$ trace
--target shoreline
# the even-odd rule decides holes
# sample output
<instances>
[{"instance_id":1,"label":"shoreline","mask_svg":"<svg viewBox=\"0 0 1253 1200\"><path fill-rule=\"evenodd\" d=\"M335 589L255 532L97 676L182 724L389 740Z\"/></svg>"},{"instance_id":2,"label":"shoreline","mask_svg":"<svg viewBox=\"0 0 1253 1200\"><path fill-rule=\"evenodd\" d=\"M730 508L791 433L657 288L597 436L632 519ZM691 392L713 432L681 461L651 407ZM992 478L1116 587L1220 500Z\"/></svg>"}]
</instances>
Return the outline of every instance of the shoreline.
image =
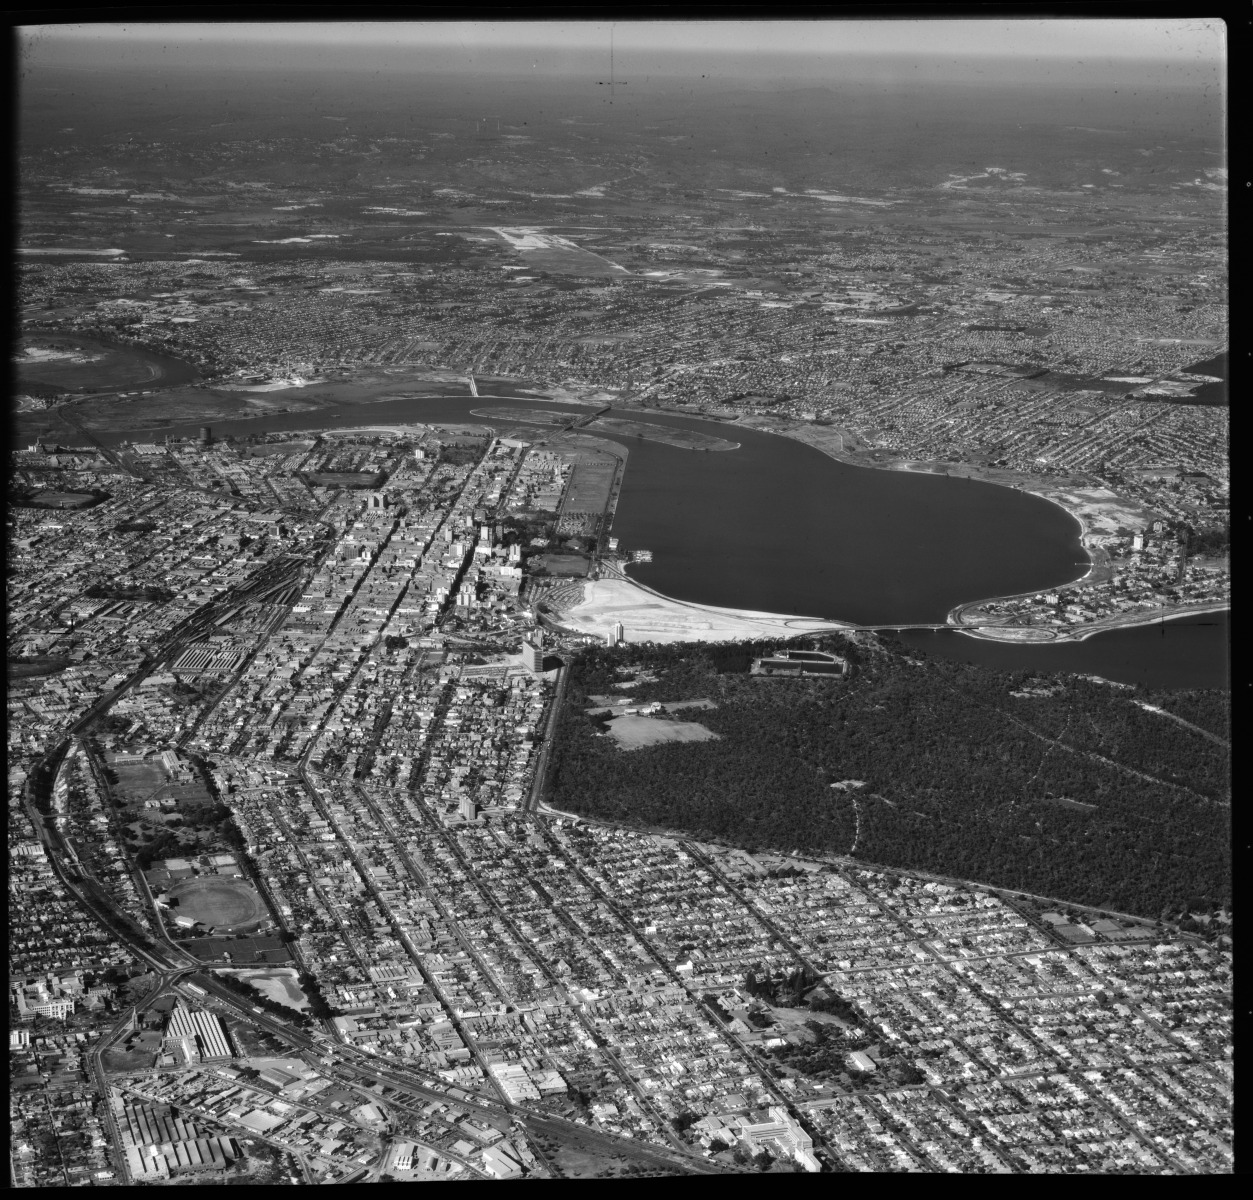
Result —
<instances>
[{"instance_id":1,"label":"shoreline","mask_svg":"<svg viewBox=\"0 0 1253 1200\"><path fill-rule=\"evenodd\" d=\"M864 459L858 452L845 449L845 431L829 426L794 425L786 429L752 426L762 432L776 434L812 447L833 460L852 467L960 478L1028 493L1050 502L1076 521L1080 528L1079 545L1089 560L1086 572L1073 580L1050 586L1069 587L1086 580L1109 564L1102 546L1089 540L1105 531L1094 531L1091 521L1094 514L1083 502L1076 502L1075 494L1083 490L1093 493L1087 497L1087 505L1104 504L1113 511L1107 515L1129 516L1133 507L1141 510L1136 515L1154 519L1156 514L1137 505L1128 504L1102 485L1087 483L1037 483L1031 476L1001 468L983 468L918 459L901 458L883 462ZM802 436L811 430L831 429L841 442L838 450L825 439ZM984 598L963 603L958 608L1014 597L1005 596ZM996 471L1006 478L990 477L990 471ZM949 469L964 466L964 470ZM1015 595L1033 595L1029 592Z\"/></svg>"},{"instance_id":2,"label":"shoreline","mask_svg":"<svg viewBox=\"0 0 1253 1200\"><path fill-rule=\"evenodd\" d=\"M1029 493L1056 505L1080 526L1079 545L1089 560L1087 570L1075 579L1051 586L1060 588L1109 582L1116 573L1100 538L1114 533L1109 529L1094 529L1092 522L1101 517L1107 523L1129 515L1146 524L1157 516L1150 509L1124 501L1102 484L1035 484L1031 477L999 468L1008 478L988 478L984 469L968 467L955 476ZM1230 609L1230 599L1207 601L1150 612L1119 613L1077 626L1041 626L987 623L965 625L962 615L985 604L1031 597L1044 588L1002 596L986 597L956 605L946 616L946 626L975 639L1022 645L1052 645L1079 642L1101 633ZM747 427L800 442L847 466L955 477L942 463L911 459L896 459L885 462L865 461L856 452L845 449L846 432L833 426L792 425L782 429L754 423ZM801 435L812 430L829 430L839 441L839 450L831 445L830 436L813 438ZM700 420L709 418L667 409L660 410ZM846 623L845 628L867 630L881 627ZM920 622L918 627L931 626L932 622Z\"/></svg>"},{"instance_id":3,"label":"shoreline","mask_svg":"<svg viewBox=\"0 0 1253 1200\"><path fill-rule=\"evenodd\" d=\"M730 641L761 637L794 637L825 633L877 632L889 627L678 601L628 577L621 569L611 568L608 578L584 581L592 593L555 618L557 624L586 635L605 637L617 622L623 626L623 640L629 642ZM1079 627L1001 626L969 626L920 623L905 628L932 628L942 633L947 630L980 640L1006 644L1051 646L1078 643L1100 634L1230 610L1229 600L1165 611L1123 614Z\"/></svg>"},{"instance_id":4,"label":"shoreline","mask_svg":"<svg viewBox=\"0 0 1253 1200\"><path fill-rule=\"evenodd\" d=\"M819 618L736 609L676 600L632 579L618 568L606 568L606 577L586 581L584 599L556 617L558 624L586 635L606 637L617 623L622 626L623 640L632 643L651 642L729 641L851 631L858 629L854 624Z\"/></svg>"},{"instance_id":5,"label":"shoreline","mask_svg":"<svg viewBox=\"0 0 1253 1200\"><path fill-rule=\"evenodd\" d=\"M964 468L956 476L1011 488L1044 498L1074 519L1080 530L1079 544L1090 561L1083 575L1054 587L1106 582L1113 569L1099 538L1115 533L1110 524L1141 524L1155 515L1141 506L1129 504L1100 485L1037 483L1029 476L993 468L1005 478L988 478L988 469L953 463ZM641 597L650 597L647 607L668 609L674 627L687 626L694 634L723 632L725 638L768 635L798 636L807 633L887 628L832 619L746 610L674 600L619 572L614 576ZM987 597L958 604L947 614L945 626L979 640L1044 645L1083 641L1099 633L1230 609L1230 600L1206 602L1163 611L1113 615L1081 626L967 625L961 615L984 604L1036 595L1033 591L1007 596ZM876 461L846 447L847 433L835 427L792 423L780 429L768 418L733 423L808 445L842 465L892 471L955 476L944 464L908 459ZM712 416L662 408L634 407L599 389L595 399L571 393L565 385L548 383L528 389L536 400L587 408L603 399L631 414L663 413L726 428L729 423ZM364 424L354 429L329 427L281 431L289 435L343 435L352 432L407 433L439 423L418 422L387 426ZM529 382L498 376L479 376L485 384L504 383L514 388ZM472 401L522 399L516 396L470 396L445 398ZM445 368L417 368L417 373L440 376L454 374ZM943 628L938 622L918 622L918 627ZM497 432L499 421L486 425L480 420L473 422ZM642 608L638 602L622 611ZM1107 527L1094 529L1093 521ZM691 640L713 640L696 636Z\"/></svg>"},{"instance_id":6,"label":"shoreline","mask_svg":"<svg viewBox=\"0 0 1253 1200\"><path fill-rule=\"evenodd\" d=\"M1121 613L1079 626L964 626L957 624L950 626L952 630L980 640L1017 644L1055 645L1081 642L1100 633L1146 626L1198 615L1230 611L1230 600L1224 600L1149 612ZM1027 632L1049 635L1036 637L1017 637L1012 635Z\"/></svg>"},{"instance_id":7,"label":"shoreline","mask_svg":"<svg viewBox=\"0 0 1253 1200\"><path fill-rule=\"evenodd\" d=\"M637 589L668 603L687 608L738 618L812 622L842 629L863 629L867 627L840 620L789 614L782 614L757 610L748 610L725 606L717 606L677 600L662 593L639 581L632 579L623 568L614 570L614 575Z\"/></svg>"}]
</instances>

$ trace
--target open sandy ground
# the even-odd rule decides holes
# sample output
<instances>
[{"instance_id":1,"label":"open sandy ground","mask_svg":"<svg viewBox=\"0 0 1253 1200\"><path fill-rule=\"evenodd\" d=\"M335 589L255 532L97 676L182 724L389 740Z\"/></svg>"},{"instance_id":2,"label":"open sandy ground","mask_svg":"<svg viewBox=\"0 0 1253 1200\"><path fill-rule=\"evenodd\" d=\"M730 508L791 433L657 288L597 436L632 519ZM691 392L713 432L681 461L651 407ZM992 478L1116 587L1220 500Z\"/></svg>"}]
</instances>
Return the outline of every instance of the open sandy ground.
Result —
<instances>
[{"instance_id":1,"label":"open sandy ground","mask_svg":"<svg viewBox=\"0 0 1253 1200\"><path fill-rule=\"evenodd\" d=\"M621 622L626 642L668 642L741 640L768 637L784 637L854 628L851 624L812 618L701 605L673 600L626 578L616 576L586 582L584 600L562 614L562 624L603 637L611 632L615 622Z\"/></svg>"},{"instance_id":2,"label":"open sandy ground","mask_svg":"<svg viewBox=\"0 0 1253 1200\"><path fill-rule=\"evenodd\" d=\"M262 969L222 971L238 977L250 984L270 999L302 1012L309 1008L309 1002L303 991L299 988L297 971L293 968L270 968Z\"/></svg>"}]
</instances>

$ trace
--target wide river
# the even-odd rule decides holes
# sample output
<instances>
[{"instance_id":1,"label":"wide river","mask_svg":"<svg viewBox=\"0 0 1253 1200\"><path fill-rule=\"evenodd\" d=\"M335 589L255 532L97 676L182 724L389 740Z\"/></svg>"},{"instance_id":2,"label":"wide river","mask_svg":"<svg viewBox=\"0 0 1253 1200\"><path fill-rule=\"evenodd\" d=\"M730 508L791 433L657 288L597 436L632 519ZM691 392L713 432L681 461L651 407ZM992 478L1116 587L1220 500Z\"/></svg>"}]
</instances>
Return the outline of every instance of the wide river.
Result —
<instances>
[{"instance_id":1,"label":"wide river","mask_svg":"<svg viewBox=\"0 0 1253 1200\"><path fill-rule=\"evenodd\" d=\"M714 432L742 444L734 451L699 452L631 438L622 440L631 452L612 530L625 550L648 549L654 561L631 567L631 576L670 597L698 603L882 625L941 622L957 603L1067 584L1085 574L1088 564L1075 519L1047 500L1000 486L956 478L863 468L840 463L797 441L726 424L627 409L613 415ZM906 632L903 637L924 649L997 667L1089 672L1120 681L1179 687L1227 687L1226 615L1145 630L1110 631L1075 645L1029 647L983 642L955 633ZM480 381L478 397L404 399L213 424L214 436L408 422L485 423L469 410L483 406L590 411L529 396L507 385ZM150 440L155 430L102 435L103 440ZM156 434L195 435L201 421ZM1165 645L1189 638L1187 653L1164 654Z\"/></svg>"}]
</instances>

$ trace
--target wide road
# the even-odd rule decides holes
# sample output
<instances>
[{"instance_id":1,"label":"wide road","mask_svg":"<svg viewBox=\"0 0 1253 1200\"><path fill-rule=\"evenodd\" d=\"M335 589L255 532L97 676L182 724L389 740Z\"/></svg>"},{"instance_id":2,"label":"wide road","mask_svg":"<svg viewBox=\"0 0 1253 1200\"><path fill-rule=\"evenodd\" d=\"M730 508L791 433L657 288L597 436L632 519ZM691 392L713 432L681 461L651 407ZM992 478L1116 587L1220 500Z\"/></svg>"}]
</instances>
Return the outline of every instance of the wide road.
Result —
<instances>
[{"instance_id":1,"label":"wide road","mask_svg":"<svg viewBox=\"0 0 1253 1200\"><path fill-rule=\"evenodd\" d=\"M540 754L536 766L531 789L525 808L529 812L536 811L546 788L552 760L551 756L554 739L560 716L570 669L569 664L564 662L558 672L557 684L547 717Z\"/></svg>"}]
</instances>

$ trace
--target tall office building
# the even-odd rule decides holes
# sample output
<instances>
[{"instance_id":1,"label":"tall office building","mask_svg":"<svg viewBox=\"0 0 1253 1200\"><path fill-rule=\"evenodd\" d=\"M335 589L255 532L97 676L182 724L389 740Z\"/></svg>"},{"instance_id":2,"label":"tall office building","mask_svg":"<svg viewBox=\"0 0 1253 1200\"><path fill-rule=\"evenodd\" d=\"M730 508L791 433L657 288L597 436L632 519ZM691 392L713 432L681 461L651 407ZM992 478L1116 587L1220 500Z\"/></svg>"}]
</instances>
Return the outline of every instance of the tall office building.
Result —
<instances>
[{"instance_id":1,"label":"tall office building","mask_svg":"<svg viewBox=\"0 0 1253 1200\"><path fill-rule=\"evenodd\" d=\"M541 673L543 669L543 657L542 632L537 629L529 637L523 640L521 652L522 664L533 673Z\"/></svg>"},{"instance_id":2,"label":"tall office building","mask_svg":"<svg viewBox=\"0 0 1253 1200\"><path fill-rule=\"evenodd\" d=\"M477 805L473 798L469 796L463 796L460 801L459 806L459 811L462 818L466 821L473 821L477 819Z\"/></svg>"}]
</instances>

